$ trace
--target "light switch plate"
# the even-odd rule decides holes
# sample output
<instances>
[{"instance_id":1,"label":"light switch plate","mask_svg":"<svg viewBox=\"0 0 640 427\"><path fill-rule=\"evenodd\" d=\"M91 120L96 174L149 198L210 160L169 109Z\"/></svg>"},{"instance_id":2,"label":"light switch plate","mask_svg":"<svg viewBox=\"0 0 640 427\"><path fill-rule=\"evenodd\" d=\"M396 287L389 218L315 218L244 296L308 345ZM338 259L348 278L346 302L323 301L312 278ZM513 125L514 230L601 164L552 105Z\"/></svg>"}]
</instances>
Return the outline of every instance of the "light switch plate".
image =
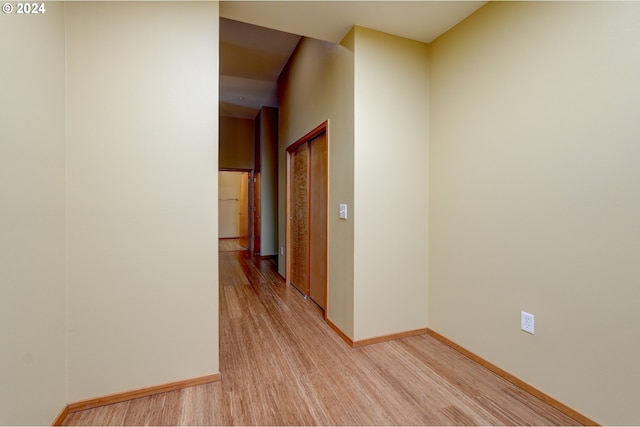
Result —
<instances>
[{"instance_id":1,"label":"light switch plate","mask_svg":"<svg viewBox=\"0 0 640 427\"><path fill-rule=\"evenodd\" d=\"M347 204L340 204L339 207L339 218L342 219L347 219Z\"/></svg>"}]
</instances>

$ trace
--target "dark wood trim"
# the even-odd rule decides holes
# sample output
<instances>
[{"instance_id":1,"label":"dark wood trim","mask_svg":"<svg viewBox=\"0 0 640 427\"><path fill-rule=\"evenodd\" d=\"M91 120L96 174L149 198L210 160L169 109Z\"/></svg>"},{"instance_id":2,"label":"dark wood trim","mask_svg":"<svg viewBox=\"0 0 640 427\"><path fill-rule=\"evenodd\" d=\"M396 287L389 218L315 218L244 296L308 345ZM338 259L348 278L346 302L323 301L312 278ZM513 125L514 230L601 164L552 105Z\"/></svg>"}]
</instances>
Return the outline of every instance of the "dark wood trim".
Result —
<instances>
[{"instance_id":1,"label":"dark wood trim","mask_svg":"<svg viewBox=\"0 0 640 427\"><path fill-rule=\"evenodd\" d=\"M66 405L56 418L52 424L52 426L62 426L65 419L69 413L69 405Z\"/></svg>"},{"instance_id":2,"label":"dark wood trim","mask_svg":"<svg viewBox=\"0 0 640 427\"><path fill-rule=\"evenodd\" d=\"M328 133L329 121L327 120L317 126L312 130L297 140L286 148L286 152L292 152L296 150L299 146L309 141L310 141L324 132L326 132L328 137Z\"/></svg>"},{"instance_id":3,"label":"dark wood trim","mask_svg":"<svg viewBox=\"0 0 640 427\"><path fill-rule=\"evenodd\" d=\"M373 344L394 340L404 338L420 335L425 335L428 331L427 327L421 329L413 330L376 337L357 341L353 342L353 347L361 347Z\"/></svg>"},{"instance_id":4,"label":"dark wood trim","mask_svg":"<svg viewBox=\"0 0 640 427\"><path fill-rule=\"evenodd\" d=\"M181 389L194 386L216 382L221 380L221 373L180 381L165 384L161 385L143 388L126 392L113 394L101 397L81 401L73 403L67 405L67 414L120 402Z\"/></svg>"},{"instance_id":5,"label":"dark wood trim","mask_svg":"<svg viewBox=\"0 0 640 427\"><path fill-rule=\"evenodd\" d=\"M326 322L350 347L353 347L353 341L337 326L330 320L326 317Z\"/></svg>"},{"instance_id":6,"label":"dark wood trim","mask_svg":"<svg viewBox=\"0 0 640 427\"><path fill-rule=\"evenodd\" d=\"M573 409L520 379L454 342L436 332L431 329L427 329L427 334L431 336L450 347L499 376L553 407L561 412L586 426L599 426L600 424Z\"/></svg>"}]
</instances>

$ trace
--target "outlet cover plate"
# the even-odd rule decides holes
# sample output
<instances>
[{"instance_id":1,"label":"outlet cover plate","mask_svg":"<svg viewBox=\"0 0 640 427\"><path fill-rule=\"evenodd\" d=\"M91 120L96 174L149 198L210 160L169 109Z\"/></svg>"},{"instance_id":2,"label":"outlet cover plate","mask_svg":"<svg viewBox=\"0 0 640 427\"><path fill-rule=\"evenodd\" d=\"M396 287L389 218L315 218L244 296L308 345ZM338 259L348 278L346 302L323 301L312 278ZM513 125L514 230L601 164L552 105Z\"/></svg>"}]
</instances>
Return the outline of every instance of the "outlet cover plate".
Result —
<instances>
[{"instance_id":1,"label":"outlet cover plate","mask_svg":"<svg viewBox=\"0 0 640 427\"><path fill-rule=\"evenodd\" d=\"M536 333L534 331L535 317L534 315L523 311L521 311L521 329L526 332L532 334Z\"/></svg>"}]
</instances>

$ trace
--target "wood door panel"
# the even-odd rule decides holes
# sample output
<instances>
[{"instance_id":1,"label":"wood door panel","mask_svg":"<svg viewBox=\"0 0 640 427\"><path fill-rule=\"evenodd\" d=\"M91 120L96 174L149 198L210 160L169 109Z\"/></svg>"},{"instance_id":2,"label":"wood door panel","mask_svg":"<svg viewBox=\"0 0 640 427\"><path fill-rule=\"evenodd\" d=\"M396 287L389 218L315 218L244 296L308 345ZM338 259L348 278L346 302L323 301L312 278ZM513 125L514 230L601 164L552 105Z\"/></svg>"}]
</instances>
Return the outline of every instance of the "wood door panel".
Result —
<instances>
[{"instance_id":1,"label":"wood door panel","mask_svg":"<svg viewBox=\"0 0 640 427\"><path fill-rule=\"evenodd\" d=\"M327 162L328 152L326 133L323 133L308 143L310 152L309 191L309 243L310 247L309 262L309 281L310 297L322 308L326 311L327 287L327 204L328 182L328 166Z\"/></svg>"},{"instance_id":2,"label":"wood door panel","mask_svg":"<svg viewBox=\"0 0 640 427\"><path fill-rule=\"evenodd\" d=\"M248 238L249 232L249 214L248 210L249 202L249 198L248 187L249 173L243 172L241 175L240 184L239 207L239 243L242 247L247 248L249 247L249 242Z\"/></svg>"},{"instance_id":3,"label":"wood door panel","mask_svg":"<svg viewBox=\"0 0 640 427\"><path fill-rule=\"evenodd\" d=\"M308 222L308 149L307 144L303 144L292 153L291 209L290 215L291 227L291 283L306 296L308 292L308 230L307 226Z\"/></svg>"},{"instance_id":4,"label":"wood door panel","mask_svg":"<svg viewBox=\"0 0 640 427\"><path fill-rule=\"evenodd\" d=\"M256 255L260 255L261 253L261 186L261 175L259 172L255 174L254 189L254 222L253 245L253 250Z\"/></svg>"}]
</instances>

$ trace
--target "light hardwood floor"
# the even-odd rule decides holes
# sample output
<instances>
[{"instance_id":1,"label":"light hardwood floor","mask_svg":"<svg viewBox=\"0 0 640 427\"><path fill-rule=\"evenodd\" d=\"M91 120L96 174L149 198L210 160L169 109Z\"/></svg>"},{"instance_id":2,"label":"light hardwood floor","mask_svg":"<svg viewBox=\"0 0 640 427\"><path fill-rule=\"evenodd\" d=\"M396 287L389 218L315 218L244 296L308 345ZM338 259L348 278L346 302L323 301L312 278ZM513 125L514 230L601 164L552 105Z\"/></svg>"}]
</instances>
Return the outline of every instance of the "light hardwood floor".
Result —
<instances>
[{"instance_id":1,"label":"light hardwood floor","mask_svg":"<svg viewBox=\"0 0 640 427\"><path fill-rule=\"evenodd\" d=\"M313 302L305 299L277 275L272 261L249 257L246 252L220 252L220 368L223 381L69 414L65 420L65 425L577 425L575 421L499 377L430 336L423 335L352 349L332 331Z\"/></svg>"},{"instance_id":2,"label":"light hardwood floor","mask_svg":"<svg viewBox=\"0 0 640 427\"><path fill-rule=\"evenodd\" d=\"M229 238L227 239L219 239L219 252L240 251L248 249L243 247L239 244L240 238Z\"/></svg>"}]
</instances>

